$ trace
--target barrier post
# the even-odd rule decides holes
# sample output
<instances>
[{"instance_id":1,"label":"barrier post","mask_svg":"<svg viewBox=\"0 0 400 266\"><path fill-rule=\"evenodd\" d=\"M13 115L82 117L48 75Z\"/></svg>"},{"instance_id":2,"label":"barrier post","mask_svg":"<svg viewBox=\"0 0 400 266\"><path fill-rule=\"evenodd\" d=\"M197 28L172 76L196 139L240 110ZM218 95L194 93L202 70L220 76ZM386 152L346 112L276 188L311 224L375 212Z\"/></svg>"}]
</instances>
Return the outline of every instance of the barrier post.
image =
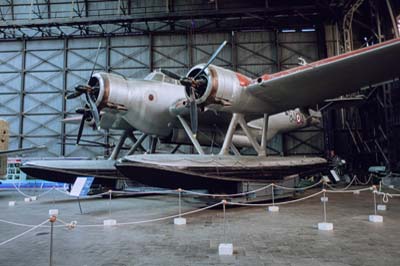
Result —
<instances>
[{"instance_id":1,"label":"barrier post","mask_svg":"<svg viewBox=\"0 0 400 266\"><path fill-rule=\"evenodd\" d=\"M323 192L323 197L321 197L321 200L323 204L323 221L322 223L318 223L318 230L327 231L332 231L333 229L333 224L327 222L327 207L326 209L327 200L323 200L323 199L327 199L326 194L326 190L324 187Z\"/></svg>"},{"instance_id":2,"label":"barrier post","mask_svg":"<svg viewBox=\"0 0 400 266\"><path fill-rule=\"evenodd\" d=\"M273 182L271 185L271 192L272 202L272 206L269 206L268 209L269 212L279 212L279 206L275 206L275 201L274 190L275 192L274 188L275 184Z\"/></svg>"},{"instance_id":3,"label":"barrier post","mask_svg":"<svg viewBox=\"0 0 400 266\"><path fill-rule=\"evenodd\" d=\"M53 236L54 226L54 222L56 222L56 215L55 217L54 215L49 218L50 225L51 223L50 230L50 250L49 265L52 266L53 264Z\"/></svg>"},{"instance_id":4,"label":"barrier post","mask_svg":"<svg viewBox=\"0 0 400 266\"><path fill-rule=\"evenodd\" d=\"M109 192L109 199L108 203L109 207L109 219L104 220L103 223L104 226L113 226L117 224L117 220L116 219L112 219L111 216L111 206L112 194L112 190L107 191Z\"/></svg>"},{"instance_id":5,"label":"barrier post","mask_svg":"<svg viewBox=\"0 0 400 266\"><path fill-rule=\"evenodd\" d=\"M369 215L369 220L370 222L379 223L383 222L383 216L379 215L377 215L377 204L376 199L377 189L375 185L371 188L373 189L372 194L373 192L374 204L374 213L373 215Z\"/></svg>"},{"instance_id":6,"label":"barrier post","mask_svg":"<svg viewBox=\"0 0 400 266\"><path fill-rule=\"evenodd\" d=\"M229 255L229 256L233 255L233 244L231 243L227 243L226 230L226 200L222 200L223 208L223 239L224 243L220 243L219 246L218 251L219 249L219 255Z\"/></svg>"},{"instance_id":7,"label":"barrier post","mask_svg":"<svg viewBox=\"0 0 400 266\"><path fill-rule=\"evenodd\" d=\"M322 184L324 193L323 192L323 197L321 197L321 202L326 203L324 202L328 202L328 197L326 197L325 190L326 192L327 180L324 180ZM325 203L324 205L324 209L326 207Z\"/></svg>"},{"instance_id":8,"label":"barrier post","mask_svg":"<svg viewBox=\"0 0 400 266\"><path fill-rule=\"evenodd\" d=\"M176 191L178 191L178 203L179 213L179 217L175 218L174 219L174 224L177 225L182 225L186 224L186 218L181 217L181 197L182 189L180 188Z\"/></svg>"}]
</instances>

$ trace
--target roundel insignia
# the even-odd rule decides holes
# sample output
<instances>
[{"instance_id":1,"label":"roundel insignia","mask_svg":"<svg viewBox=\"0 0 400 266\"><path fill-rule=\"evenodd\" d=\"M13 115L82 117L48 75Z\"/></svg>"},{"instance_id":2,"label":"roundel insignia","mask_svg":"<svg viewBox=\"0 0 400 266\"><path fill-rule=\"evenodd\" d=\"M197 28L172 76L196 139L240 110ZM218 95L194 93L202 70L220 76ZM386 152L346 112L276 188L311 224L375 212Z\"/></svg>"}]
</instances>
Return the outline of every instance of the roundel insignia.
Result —
<instances>
[{"instance_id":1,"label":"roundel insignia","mask_svg":"<svg viewBox=\"0 0 400 266\"><path fill-rule=\"evenodd\" d=\"M300 114L298 113L296 113L296 122L299 124L303 123L302 122L302 118Z\"/></svg>"},{"instance_id":2,"label":"roundel insignia","mask_svg":"<svg viewBox=\"0 0 400 266\"><path fill-rule=\"evenodd\" d=\"M155 102L157 100L157 96L155 92L154 91L150 91L146 93L145 96L145 101L150 102Z\"/></svg>"}]
</instances>

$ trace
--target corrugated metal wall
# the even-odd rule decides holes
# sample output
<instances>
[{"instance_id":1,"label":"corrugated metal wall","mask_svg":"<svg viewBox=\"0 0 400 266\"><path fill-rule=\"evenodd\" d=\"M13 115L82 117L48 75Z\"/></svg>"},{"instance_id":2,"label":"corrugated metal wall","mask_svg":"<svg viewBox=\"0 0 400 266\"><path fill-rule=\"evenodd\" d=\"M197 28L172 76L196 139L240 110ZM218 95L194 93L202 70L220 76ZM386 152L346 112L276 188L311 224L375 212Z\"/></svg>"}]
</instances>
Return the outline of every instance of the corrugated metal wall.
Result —
<instances>
[{"instance_id":1,"label":"corrugated metal wall","mask_svg":"<svg viewBox=\"0 0 400 266\"><path fill-rule=\"evenodd\" d=\"M93 65L97 47L101 41L101 50L96 67L96 71L108 71L134 78L142 78L152 70L160 68L165 68L178 73L183 74L192 66L198 63L206 62L213 52L224 39L230 42L220 54L214 64L233 69L251 77L255 77L263 73L276 71L296 66L300 56L310 62L318 59L318 47L315 32L300 32L290 33L267 31L263 32L248 32L172 35L144 35L108 38L84 38L45 40L0 41L0 116L10 122L11 139L10 148L27 147L34 145L45 145L49 148L31 155L36 157L59 156L88 156L103 155L103 149L60 144L64 138L75 138L78 125L64 125L59 121L68 115L74 114L75 108L82 106L79 99L66 101L64 97L67 90L72 91L77 84L86 83ZM281 138L275 139L273 147L276 152L286 152L290 154L319 153L323 150L323 139L319 131L291 133L285 140L284 146ZM84 134L86 139L104 141L104 135L86 128ZM312 145L304 145L311 141Z\"/></svg>"}]
</instances>

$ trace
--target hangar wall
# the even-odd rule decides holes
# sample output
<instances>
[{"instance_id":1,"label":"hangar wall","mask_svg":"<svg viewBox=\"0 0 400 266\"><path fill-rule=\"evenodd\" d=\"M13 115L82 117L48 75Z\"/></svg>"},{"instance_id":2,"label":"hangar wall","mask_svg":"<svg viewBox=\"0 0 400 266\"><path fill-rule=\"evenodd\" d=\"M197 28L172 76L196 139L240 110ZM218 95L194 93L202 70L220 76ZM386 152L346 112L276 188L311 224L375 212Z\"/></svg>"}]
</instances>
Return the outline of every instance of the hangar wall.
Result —
<instances>
[{"instance_id":1,"label":"hangar wall","mask_svg":"<svg viewBox=\"0 0 400 266\"><path fill-rule=\"evenodd\" d=\"M209 57L223 40L229 40L229 44L218 57L215 64L236 70L250 77L255 77L263 73L276 71L296 66L300 56L309 61L318 60L318 48L315 32L285 32L266 31L262 32L246 32L195 34L168 34L94 38L76 38L5 41L0 42L0 115L10 122L11 137L10 148L27 147L34 145L46 145L49 149L36 152L31 156L40 157L67 156L88 156L103 155L103 149L62 144L65 140L76 136L78 125L64 124L59 121L67 116L74 114L75 108L82 106L80 100L64 100L66 91L72 91L75 85L86 82L94 63L94 59L99 42L101 42L101 49L95 71L107 71L119 74L129 78L142 78L152 70L164 68L183 74L193 65L207 61ZM289 153L299 153L320 152L323 146L320 130L311 133L290 133L285 146ZM84 133L84 139L104 141L105 135L87 128ZM317 140L317 144L309 145L299 150L300 143L311 139ZM272 152L281 152L278 139L275 144ZM116 132L106 133L106 140L115 138Z\"/></svg>"}]
</instances>

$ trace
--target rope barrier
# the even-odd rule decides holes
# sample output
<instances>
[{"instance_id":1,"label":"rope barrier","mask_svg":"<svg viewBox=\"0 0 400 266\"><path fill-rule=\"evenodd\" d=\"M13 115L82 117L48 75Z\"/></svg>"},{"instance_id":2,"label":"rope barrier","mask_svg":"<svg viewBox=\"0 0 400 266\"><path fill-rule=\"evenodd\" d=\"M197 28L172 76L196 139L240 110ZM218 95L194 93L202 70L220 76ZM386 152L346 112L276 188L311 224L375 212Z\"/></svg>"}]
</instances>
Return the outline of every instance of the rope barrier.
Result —
<instances>
[{"instance_id":1,"label":"rope barrier","mask_svg":"<svg viewBox=\"0 0 400 266\"><path fill-rule=\"evenodd\" d=\"M25 197L35 197L35 195L29 195L20 190L15 184L14 182L13 185L14 187L17 191L18 192ZM47 191L45 191L45 192L38 195L36 195L36 197L40 197L48 193L53 190L54 190L54 187L52 188Z\"/></svg>"},{"instance_id":2,"label":"rope barrier","mask_svg":"<svg viewBox=\"0 0 400 266\"><path fill-rule=\"evenodd\" d=\"M292 204L290 203L300 202L317 196L323 193L323 191L320 191L318 192L305 197L298 199L289 201L276 203L274 204L275 206L277 205ZM249 203L242 203L230 202L226 202L226 204L240 206L249 206L264 207L273 206L273 204L271 203L260 204L254 203L255 204Z\"/></svg>"},{"instance_id":3,"label":"rope barrier","mask_svg":"<svg viewBox=\"0 0 400 266\"><path fill-rule=\"evenodd\" d=\"M355 178L358 184L362 185L366 185L370 183L372 179L373 175L372 172L369 176L369 178L366 182L362 182L355 174Z\"/></svg>"},{"instance_id":4,"label":"rope barrier","mask_svg":"<svg viewBox=\"0 0 400 266\"><path fill-rule=\"evenodd\" d=\"M157 218L146 220L130 222L118 223L114 226L132 225L137 224L142 224L147 223L160 221L167 220L174 218L180 217L181 216L185 216L203 211L213 208L222 204L224 204L221 202L217 202L219 203L202 208L187 212L179 214L167 216L165 217ZM76 224L76 227L104 227L104 225L102 224L95 224L89 225L91 224L82 225Z\"/></svg>"},{"instance_id":5,"label":"rope barrier","mask_svg":"<svg viewBox=\"0 0 400 266\"><path fill-rule=\"evenodd\" d=\"M339 190L341 190L341 191L346 190L352 185L355 180L356 182L356 177L357 179L356 174L351 181L345 188ZM334 188L334 187L327 183L326 182L326 187L327 185L330 189L334 190L338 190L339 189Z\"/></svg>"},{"instance_id":6,"label":"rope barrier","mask_svg":"<svg viewBox=\"0 0 400 266\"><path fill-rule=\"evenodd\" d=\"M291 188L278 185L274 184L273 185L274 187L279 188L286 190L297 191L302 191L310 189L315 187L319 185L324 181L322 180L320 180L320 181L312 185L306 187L300 188Z\"/></svg>"},{"instance_id":7,"label":"rope barrier","mask_svg":"<svg viewBox=\"0 0 400 266\"><path fill-rule=\"evenodd\" d=\"M187 190L182 189L181 191L186 193L200 196L219 197L233 197L246 196L246 195L255 193L266 189L274 185L275 184L270 184L263 187L256 189L252 191L244 192L233 194L211 194L198 192Z\"/></svg>"},{"instance_id":8,"label":"rope barrier","mask_svg":"<svg viewBox=\"0 0 400 266\"><path fill-rule=\"evenodd\" d=\"M393 187L390 185L385 184L382 180L381 183L381 184L387 188L392 190L395 191L400 192L400 189L397 189Z\"/></svg>"},{"instance_id":9,"label":"rope barrier","mask_svg":"<svg viewBox=\"0 0 400 266\"><path fill-rule=\"evenodd\" d=\"M0 219L0 222L3 223L9 224L12 225L24 227L34 227L37 225L26 224L20 223L9 221L2 219ZM42 225L39 227L43 227L46 228L51 226L46 226ZM54 226L57 227L63 227L63 225L57 225L59 226Z\"/></svg>"},{"instance_id":10,"label":"rope barrier","mask_svg":"<svg viewBox=\"0 0 400 266\"><path fill-rule=\"evenodd\" d=\"M22 233L7 240L0 243L0 246L4 245L14 240L19 238L32 231L43 225L48 222L48 219L46 219L46 220L39 224L35 226L34 226L26 231Z\"/></svg>"},{"instance_id":11,"label":"rope barrier","mask_svg":"<svg viewBox=\"0 0 400 266\"><path fill-rule=\"evenodd\" d=\"M326 190L327 193L348 193L361 192L371 190L373 190L373 187L368 187L364 188L351 190Z\"/></svg>"}]
</instances>

